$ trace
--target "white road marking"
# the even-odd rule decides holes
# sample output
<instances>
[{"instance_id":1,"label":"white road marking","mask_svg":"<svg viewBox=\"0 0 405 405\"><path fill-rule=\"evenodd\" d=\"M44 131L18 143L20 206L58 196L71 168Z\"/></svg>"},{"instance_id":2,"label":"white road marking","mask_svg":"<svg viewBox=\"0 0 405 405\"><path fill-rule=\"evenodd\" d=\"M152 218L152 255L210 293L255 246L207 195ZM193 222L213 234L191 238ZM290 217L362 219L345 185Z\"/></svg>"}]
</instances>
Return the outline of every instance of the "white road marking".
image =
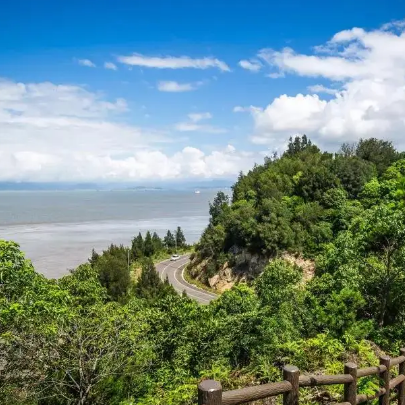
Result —
<instances>
[{"instance_id":1,"label":"white road marking","mask_svg":"<svg viewBox=\"0 0 405 405\"><path fill-rule=\"evenodd\" d=\"M187 295L196 299L199 300L209 303L211 300L204 297L193 294L194 290L196 293L200 291L198 291L193 289L198 287L196 287L184 280L183 273L184 269L183 267L182 276L182 281L194 288L191 288L192 291L193 292L188 291L185 287L184 289L180 289L176 286L172 285L175 290L179 293L183 293L185 290ZM175 268L174 269L174 279L180 284L182 284L180 280L176 277L176 271L183 266L187 265L188 258L189 257L187 257L185 262L180 264L181 265ZM169 261L169 262L163 269L161 273L161 280L165 282L165 273L167 269L172 265L171 261ZM208 295L212 298L209 293L208 293L203 290L202 289L200 293ZM158 264L162 264L166 262L167 261L162 262ZM176 262L172 264L174 264L178 263L176 260ZM181 262L184 259L180 259Z\"/></svg>"}]
</instances>

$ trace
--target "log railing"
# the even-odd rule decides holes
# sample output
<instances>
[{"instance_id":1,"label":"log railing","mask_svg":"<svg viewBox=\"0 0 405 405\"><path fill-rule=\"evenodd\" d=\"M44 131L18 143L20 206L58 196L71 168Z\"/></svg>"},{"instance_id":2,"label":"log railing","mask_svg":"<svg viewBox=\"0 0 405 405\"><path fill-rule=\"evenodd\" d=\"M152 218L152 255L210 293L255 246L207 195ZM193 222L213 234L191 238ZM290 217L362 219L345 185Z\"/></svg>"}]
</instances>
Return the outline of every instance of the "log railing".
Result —
<instances>
[{"instance_id":1,"label":"log railing","mask_svg":"<svg viewBox=\"0 0 405 405\"><path fill-rule=\"evenodd\" d=\"M325 375L301 376L298 367L288 365L283 368L283 381L228 391L223 391L220 383L213 380L203 380L198 387L198 405L231 405L246 404L253 401L283 395L283 405L299 405L299 387L309 387L340 384L344 384L344 397L342 402L335 405L355 405L379 398L379 405L388 405L392 396L391 393L396 390L395 398L398 405L405 405L405 349L401 349L400 357L391 358L387 356L380 356L380 366L358 369L356 364L352 363L345 364L343 374L333 375ZM359 378L374 375L379 376L380 382L380 388L373 395L357 394L357 383ZM398 376L391 379L391 368L398 366Z\"/></svg>"}]
</instances>

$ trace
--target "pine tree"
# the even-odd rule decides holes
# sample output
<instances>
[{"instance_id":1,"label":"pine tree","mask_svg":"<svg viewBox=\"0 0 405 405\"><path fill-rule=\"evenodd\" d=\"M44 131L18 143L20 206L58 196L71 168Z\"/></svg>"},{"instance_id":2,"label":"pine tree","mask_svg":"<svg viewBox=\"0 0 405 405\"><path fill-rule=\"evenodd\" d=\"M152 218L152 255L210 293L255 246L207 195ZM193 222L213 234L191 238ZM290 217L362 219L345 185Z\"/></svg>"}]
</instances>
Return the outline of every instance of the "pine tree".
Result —
<instances>
[{"instance_id":1,"label":"pine tree","mask_svg":"<svg viewBox=\"0 0 405 405\"><path fill-rule=\"evenodd\" d=\"M162 281L159 276L151 259L149 258L143 260L142 267L142 272L138 282L135 289L136 295L141 298L152 299L158 298L164 290L164 286Z\"/></svg>"},{"instance_id":2,"label":"pine tree","mask_svg":"<svg viewBox=\"0 0 405 405\"><path fill-rule=\"evenodd\" d=\"M147 257L152 257L155 252L151 234L150 231L147 231L144 242L144 255Z\"/></svg>"},{"instance_id":3,"label":"pine tree","mask_svg":"<svg viewBox=\"0 0 405 405\"><path fill-rule=\"evenodd\" d=\"M161 239L155 231L152 236L152 241L154 248L155 253L161 252L163 249L163 243Z\"/></svg>"},{"instance_id":4,"label":"pine tree","mask_svg":"<svg viewBox=\"0 0 405 405\"><path fill-rule=\"evenodd\" d=\"M174 248L176 243L175 239L173 235L170 230L168 230L166 235L164 238L164 244L168 250L170 250Z\"/></svg>"},{"instance_id":5,"label":"pine tree","mask_svg":"<svg viewBox=\"0 0 405 405\"><path fill-rule=\"evenodd\" d=\"M132 256L134 260L142 258L144 255L144 249L145 251L144 245L144 241L141 233L139 233L137 237L135 237L132 241L132 249L131 247L132 252Z\"/></svg>"},{"instance_id":6,"label":"pine tree","mask_svg":"<svg viewBox=\"0 0 405 405\"><path fill-rule=\"evenodd\" d=\"M186 244L186 240L183 232L181 228L182 227L177 227L177 229L175 232L175 237L178 249L179 248L181 248L185 246Z\"/></svg>"}]
</instances>

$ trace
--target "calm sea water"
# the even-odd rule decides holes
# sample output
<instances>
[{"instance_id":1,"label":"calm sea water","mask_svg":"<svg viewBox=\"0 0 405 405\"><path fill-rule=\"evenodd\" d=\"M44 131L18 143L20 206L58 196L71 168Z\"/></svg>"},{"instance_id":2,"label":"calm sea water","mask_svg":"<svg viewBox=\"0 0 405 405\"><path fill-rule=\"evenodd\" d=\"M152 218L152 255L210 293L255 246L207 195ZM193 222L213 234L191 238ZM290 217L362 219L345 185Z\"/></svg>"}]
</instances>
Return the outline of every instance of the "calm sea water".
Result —
<instances>
[{"instance_id":1,"label":"calm sea water","mask_svg":"<svg viewBox=\"0 0 405 405\"><path fill-rule=\"evenodd\" d=\"M217 190L204 190L197 194L192 191L26 191L15 191L0 192L0 239L13 240L19 243L27 258L31 259L36 269L48 277L55 278L66 274L71 269L87 260L93 248L100 251L111 243L129 245L132 237L140 232L155 231L162 236L169 230L174 230L177 226L181 226L189 243L197 241L208 222L208 202L214 198Z\"/></svg>"}]
</instances>

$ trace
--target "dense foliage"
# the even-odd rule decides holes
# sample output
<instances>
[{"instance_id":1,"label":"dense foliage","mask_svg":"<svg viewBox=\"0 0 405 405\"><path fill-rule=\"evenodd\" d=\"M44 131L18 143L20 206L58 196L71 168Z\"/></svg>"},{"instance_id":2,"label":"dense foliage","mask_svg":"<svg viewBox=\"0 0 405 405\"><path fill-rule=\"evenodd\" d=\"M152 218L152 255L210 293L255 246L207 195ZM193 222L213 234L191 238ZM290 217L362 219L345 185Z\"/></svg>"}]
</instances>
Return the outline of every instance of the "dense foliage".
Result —
<instances>
[{"instance_id":1,"label":"dense foliage","mask_svg":"<svg viewBox=\"0 0 405 405\"><path fill-rule=\"evenodd\" d=\"M220 192L210 206L210 222L197 247L196 260L205 262L211 272L218 271L225 261L232 263L243 252L264 257L268 262L259 278L237 285L206 306L201 306L185 296L178 295L155 271L153 264L162 248L168 252L185 243L183 232L168 233L163 241L151 234L135 237L130 248L113 246L100 254L94 252L89 262L59 280L48 280L36 272L15 243L0 240L0 402L8 404L46 405L50 404L187 405L195 402L197 382L203 378L219 379L225 389L280 379L280 366L289 362L309 372L341 373L344 360L355 360L362 366L376 363L375 344L395 354L405 340L405 162L390 143L373 139L361 141L358 146L344 145L338 155L323 153L306 137L292 139L284 156L269 159L245 175L241 174L233 189L232 200ZM313 278L304 277L302 268L284 259L284 252L300 254L315 261ZM364 380L359 391L368 392L376 387L372 380ZM318 396L307 390L306 403L315 402ZM342 386L331 389L331 395L337 398ZM137 265L142 266L142 272L134 278Z\"/></svg>"}]
</instances>

